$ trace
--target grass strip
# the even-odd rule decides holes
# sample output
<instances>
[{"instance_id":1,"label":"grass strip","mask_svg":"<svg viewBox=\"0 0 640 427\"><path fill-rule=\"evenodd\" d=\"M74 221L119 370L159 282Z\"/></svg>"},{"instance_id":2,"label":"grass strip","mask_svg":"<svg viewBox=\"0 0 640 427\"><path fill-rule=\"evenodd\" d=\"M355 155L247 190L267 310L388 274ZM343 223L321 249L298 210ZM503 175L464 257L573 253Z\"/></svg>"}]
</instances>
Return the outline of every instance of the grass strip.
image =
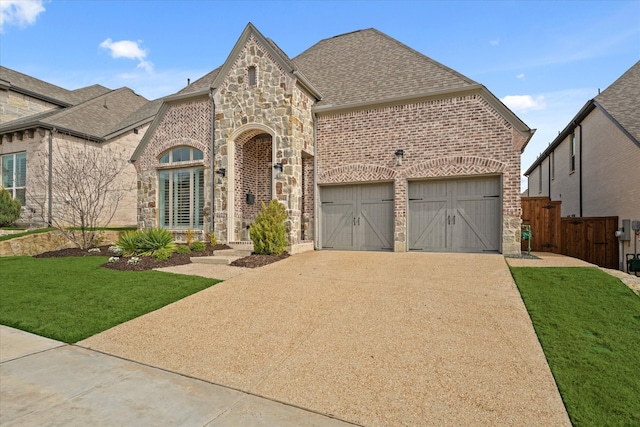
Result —
<instances>
[{"instance_id":1,"label":"grass strip","mask_svg":"<svg viewBox=\"0 0 640 427\"><path fill-rule=\"evenodd\" d=\"M73 343L169 304L213 285L220 281L195 276L181 275L155 271L130 272L113 270L99 267L107 261L108 257L81 257L55 258L8 257L0 259L0 324L9 326L68 343Z\"/></svg>"},{"instance_id":2,"label":"grass strip","mask_svg":"<svg viewBox=\"0 0 640 427\"><path fill-rule=\"evenodd\" d=\"M574 426L640 426L640 298L619 280L595 268L536 268L512 267L511 271L528 311L567 410Z\"/></svg>"}]
</instances>

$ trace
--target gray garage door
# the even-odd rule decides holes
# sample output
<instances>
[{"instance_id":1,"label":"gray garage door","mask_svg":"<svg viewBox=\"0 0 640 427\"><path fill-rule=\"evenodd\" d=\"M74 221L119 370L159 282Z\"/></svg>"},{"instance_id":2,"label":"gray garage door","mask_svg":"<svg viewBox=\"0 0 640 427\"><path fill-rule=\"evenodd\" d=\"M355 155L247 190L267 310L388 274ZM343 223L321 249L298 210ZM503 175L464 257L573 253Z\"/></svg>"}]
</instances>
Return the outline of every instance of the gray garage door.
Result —
<instances>
[{"instance_id":1,"label":"gray garage door","mask_svg":"<svg viewBox=\"0 0 640 427\"><path fill-rule=\"evenodd\" d=\"M321 248L326 249L357 250L393 250L393 183L379 183L375 184L328 186L320 188L321 206Z\"/></svg>"},{"instance_id":2,"label":"gray garage door","mask_svg":"<svg viewBox=\"0 0 640 427\"><path fill-rule=\"evenodd\" d=\"M408 186L409 201L408 226L409 250L455 252L495 252L500 250L501 196L500 177L482 177L477 178L432 181L410 182Z\"/></svg>"}]
</instances>

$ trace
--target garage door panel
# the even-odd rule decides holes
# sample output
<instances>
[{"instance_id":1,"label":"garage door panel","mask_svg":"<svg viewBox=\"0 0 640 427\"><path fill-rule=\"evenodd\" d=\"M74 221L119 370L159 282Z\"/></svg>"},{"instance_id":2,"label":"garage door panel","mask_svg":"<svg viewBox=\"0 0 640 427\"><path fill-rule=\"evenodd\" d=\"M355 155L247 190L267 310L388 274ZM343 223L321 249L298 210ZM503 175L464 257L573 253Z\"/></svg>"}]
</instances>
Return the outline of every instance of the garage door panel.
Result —
<instances>
[{"instance_id":1,"label":"garage door panel","mask_svg":"<svg viewBox=\"0 0 640 427\"><path fill-rule=\"evenodd\" d=\"M410 250L468 252L500 251L501 190L499 177L471 178L416 182L409 182L408 242Z\"/></svg>"},{"instance_id":2,"label":"garage door panel","mask_svg":"<svg viewBox=\"0 0 640 427\"><path fill-rule=\"evenodd\" d=\"M353 203L342 203L330 202L322 206L323 212L322 218L323 222L323 240L325 247L330 248L343 249L353 247L353 229L352 225L353 211Z\"/></svg>"},{"instance_id":3,"label":"garage door panel","mask_svg":"<svg viewBox=\"0 0 640 427\"><path fill-rule=\"evenodd\" d=\"M321 188L321 247L329 249L358 250L393 250L393 183L378 183L374 184L346 185L325 187Z\"/></svg>"},{"instance_id":4,"label":"garage door panel","mask_svg":"<svg viewBox=\"0 0 640 427\"><path fill-rule=\"evenodd\" d=\"M361 249L366 250L389 250L393 249L393 234L389 232L389 221L390 223L389 213L393 213L393 202L385 201L379 202L367 202L360 205L359 226L363 227Z\"/></svg>"},{"instance_id":5,"label":"garage door panel","mask_svg":"<svg viewBox=\"0 0 640 427\"><path fill-rule=\"evenodd\" d=\"M415 201L410 203L410 217L408 234L409 236L409 250L423 250L426 248L433 248L433 250L440 250L445 251L448 245L446 231L447 207L446 201Z\"/></svg>"}]
</instances>

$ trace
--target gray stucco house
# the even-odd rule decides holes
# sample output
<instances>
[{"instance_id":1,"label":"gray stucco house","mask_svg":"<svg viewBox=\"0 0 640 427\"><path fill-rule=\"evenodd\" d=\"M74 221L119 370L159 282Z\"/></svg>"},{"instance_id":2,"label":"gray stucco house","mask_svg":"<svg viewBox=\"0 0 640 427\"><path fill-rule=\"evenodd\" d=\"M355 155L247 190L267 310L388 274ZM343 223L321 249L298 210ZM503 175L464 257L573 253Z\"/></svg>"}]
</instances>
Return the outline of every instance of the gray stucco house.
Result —
<instances>
[{"instance_id":1,"label":"gray stucco house","mask_svg":"<svg viewBox=\"0 0 640 427\"><path fill-rule=\"evenodd\" d=\"M275 198L285 205L288 216L288 237L291 252L315 249L520 253L520 155L534 132L483 86L372 28L323 39L293 59L249 23L222 65L165 100L132 157L138 174L138 227L162 226L179 234L190 228L205 233L213 230L220 241L238 245L250 244L248 230L262 203Z\"/></svg>"}]
</instances>

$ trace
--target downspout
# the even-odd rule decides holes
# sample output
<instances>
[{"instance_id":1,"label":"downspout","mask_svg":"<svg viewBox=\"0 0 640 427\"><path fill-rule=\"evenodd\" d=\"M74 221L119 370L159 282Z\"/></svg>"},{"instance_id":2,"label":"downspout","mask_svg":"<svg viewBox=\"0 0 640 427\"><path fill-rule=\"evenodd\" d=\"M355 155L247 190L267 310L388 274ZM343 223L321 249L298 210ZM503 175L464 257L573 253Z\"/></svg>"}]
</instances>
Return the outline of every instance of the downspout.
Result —
<instances>
[{"instance_id":1,"label":"downspout","mask_svg":"<svg viewBox=\"0 0 640 427\"><path fill-rule=\"evenodd\" d=\"M317 115L313 112L313 134L314 148L313 171L313 180L314 198L313 196L314 210L313 208L314 216L313 220L314 222L314 249L319 251L319 243L320 239L319 234L319 208L318 204L319 196L319 192L317 182Z\"/></svg>"},{"instance_id":2,"label":"downspout","mask_svg":"<svg viewBox=\"0 0 640 427\"><path fill-rule=\"evenodd\" d=\"M53 181L52 166L53 158L52 154L53 140L53 133L56 132L56 128L54 126L50 131L49 135L48 146L48 190L47 188L48 196L47 194L48 202L48 215L47 222L49 227L53 226L52 225L52 179Z\"/></svg>"},{"instance_id":3,"label":"downspout","mask_svg":"<svg viewBox=\"0 0 640 427\"><path fill-rule=\"evenodd\" d=\"M211 189L211 193L210 210L211 214L210 225L210 234L215 236L215 169L215 113L214 88L210 88L210 92L209 96L211 101L211 136L210 163Z\"/></svg>"},{"instance_id":4,"label":"downspout","mask_svg":"<svg viewBox=\"0 0 640 427\"><path fill-rule=\"evenodd\" d=\"M582 217L583 215L583 185L582 166L583 150L582 137L583 139L582 132L582 127L581 123L576 125L580 128L579 152L579 216Z\"/></svg>"},{"instance_id":5,"label":"downspout","mask_svg":"<svg viewBox=\"0 0 640 427\"><path fill-rule=\"evenodd\" d=\"M552 200L551 193L551 168L552 158L554 155L553 150L548 157L548 194L549 200Z\"/></svg>"}]
</instances>

